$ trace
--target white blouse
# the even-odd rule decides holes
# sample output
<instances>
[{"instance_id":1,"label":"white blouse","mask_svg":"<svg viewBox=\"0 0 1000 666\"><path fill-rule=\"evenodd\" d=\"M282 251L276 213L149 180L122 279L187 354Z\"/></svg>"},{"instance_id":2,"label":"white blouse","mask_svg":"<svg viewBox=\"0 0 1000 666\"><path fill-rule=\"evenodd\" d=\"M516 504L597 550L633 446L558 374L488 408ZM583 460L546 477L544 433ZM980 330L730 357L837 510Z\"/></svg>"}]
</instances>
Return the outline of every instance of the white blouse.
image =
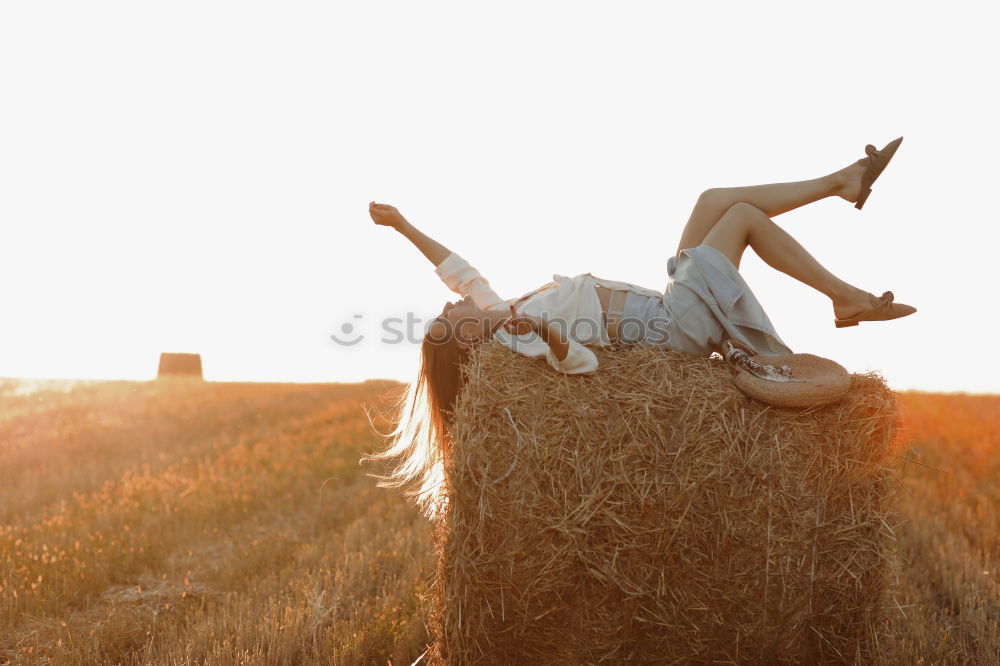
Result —
<instances>
[{"instance_id":1,"label":"white blouse","mask_svg":"<svg viewBox=\"0 0 1000 666\"><path fill-rule=\"evenodd\" d=\"M595 285L663 298L664 293L625 282L604 280L587 273L571 277L554 274L552 283L543 287L518 304L516 299L502 299L493 290L486 279L462 257L453 252L435 268L435 272L449 289L463 296L471 297L478 307L485 310L508 309L513 303L518 313L541 316L561 327L570 346L566 358L559 362L548 345L536 332L519 335L510 334L501 327L493 334L493 338L518 353L535 358L544 356L551 367L566 374L586 374L594 372L598 366L596 355L584 345L589 344L603 347L611 344L603 320L602 309Z\"/></svg>"}]
</instances>

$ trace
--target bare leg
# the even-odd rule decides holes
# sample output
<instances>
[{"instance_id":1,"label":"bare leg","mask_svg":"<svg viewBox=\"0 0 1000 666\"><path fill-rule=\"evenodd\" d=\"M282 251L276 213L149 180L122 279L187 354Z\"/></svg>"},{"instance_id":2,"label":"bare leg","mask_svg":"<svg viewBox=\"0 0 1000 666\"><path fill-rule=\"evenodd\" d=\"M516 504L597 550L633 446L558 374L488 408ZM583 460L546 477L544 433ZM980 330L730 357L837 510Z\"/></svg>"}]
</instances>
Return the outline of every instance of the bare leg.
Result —
<instances>
[{"instance_id":1,"label":"bare leg","mask_svg":"<svg viewBox=\"0 0 1000 666\"><path fill-rule=\"evenodd\" d=\"M845 168L822 177L808 180L747 186L708 189L701 194L682 233L677 252L701 244L709 232L722 215L736 202L750 203L768 216L773 217L826 197L837 195L852 203L859 197L864 166L853 164Z\"/></svg>"},{"instance_id":2,"label":"bare leg","mask_svg":"<svg viewBox=\"0 0 1000 666\"><path fill-rule=\"evenodd\" d=\"M711 229L703 242L727 256L738 269L744 249L749 245L770 266L827 295L832 301L836 318L843 318L852 316L869 307L868 293L845 282L828 271L789 234L775 223L760 209L746 202L740 202L731 206Z\"/></svg>"}]
</instances>

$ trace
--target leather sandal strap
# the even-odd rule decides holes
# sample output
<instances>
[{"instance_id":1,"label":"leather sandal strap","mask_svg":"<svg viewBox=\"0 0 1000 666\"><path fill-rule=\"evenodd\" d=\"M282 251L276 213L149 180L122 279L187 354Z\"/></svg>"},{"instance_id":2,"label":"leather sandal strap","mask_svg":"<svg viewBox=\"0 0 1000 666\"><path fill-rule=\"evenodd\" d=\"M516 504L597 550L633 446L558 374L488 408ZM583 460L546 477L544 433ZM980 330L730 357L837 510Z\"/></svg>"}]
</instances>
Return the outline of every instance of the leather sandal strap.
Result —
<instances>
[{"instance_id":1,"label":"leather sandal strap","mask_svg":"<svg viewBox=\"0 0 1000 666\"><path fill-rule=\"evenodd\" d=\"M883 156L881 152L877 150L875 146L871 144L866 144L865 149L867 157L859 159L858 163L866 166L866 170L863 176L863 186L869 187L885 168L888 162Z\"/></svg>"},{"instance_id":2,"label":"leather sandal strap","mask_svg":"<svg viewBox=\"0 0 1000 666\"><path fill-rule=\"evenodd\" d=\"M879 297L875 297L871 294L872 307L855 316L859 321L870 320L875 313L887 313L891 312L894 296L891 291L886 291Z\"/></svg>"}]
</instances>

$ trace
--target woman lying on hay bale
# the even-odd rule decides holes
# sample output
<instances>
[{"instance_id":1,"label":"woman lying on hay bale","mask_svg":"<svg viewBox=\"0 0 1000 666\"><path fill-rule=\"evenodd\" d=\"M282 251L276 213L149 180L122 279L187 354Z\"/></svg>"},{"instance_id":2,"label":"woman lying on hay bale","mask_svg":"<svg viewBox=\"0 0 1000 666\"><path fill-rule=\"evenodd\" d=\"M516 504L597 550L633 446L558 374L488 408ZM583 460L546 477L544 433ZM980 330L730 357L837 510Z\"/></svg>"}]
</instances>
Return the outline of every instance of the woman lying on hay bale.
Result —
<instances>
[{"instance_id":1,"label":"woman lying on hay bale","mask_svg":"<svg viewBox=\"0 0 1000 666\"><path fill-rule=\"evenodd\" d=\"M427 464L447 436L449 417L462 385L462 367L470 345L489 337L528 357L543 357L553 369L568 374L589 374L597 370L597 356L585 346L616 347L640 344L664 347L696 355L711 355L729 341L754 354L773 357L791 354L737 268L748 245L769 265L830 297L837 327L853 326L863 321L884 321L912 314L916 308L893 302L892 291L877 297L844 281L829 272L791 236L772 221L772 217L835 194L860 209L902 140L901 136L881 149L866 145L867 156L836 172L811 180L706 190L701 194L684 229L675 255L668 260L668 279L664 293L624 282L601 279L588 273L570 277L554 275L554 281L516 299L502 299L467 261L416 228L392 205L370 202L369 211L374 223L396 229L434 264L437 275L463 299L447 303L438 317L428 326L422 345L420 371L402 407L392 447L368 459L405 459L391 477L401 485L425 475Z\"/></svg>"}]
</instances>

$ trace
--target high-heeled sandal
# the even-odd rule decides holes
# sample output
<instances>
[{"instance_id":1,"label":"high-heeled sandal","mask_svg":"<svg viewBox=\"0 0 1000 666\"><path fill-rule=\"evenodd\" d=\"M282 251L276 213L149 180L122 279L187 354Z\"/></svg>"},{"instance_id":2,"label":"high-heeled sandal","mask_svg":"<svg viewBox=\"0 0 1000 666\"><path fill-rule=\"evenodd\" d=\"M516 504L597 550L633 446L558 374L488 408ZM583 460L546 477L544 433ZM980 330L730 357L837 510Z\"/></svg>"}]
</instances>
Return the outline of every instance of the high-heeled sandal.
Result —
<instances>
[{"instance_id":1,"label":"high-heeled sandal","mask_svg":"<svg viewBox=\"0 0 1000 666\"><path fill-rule=\"evenodd\" d=\"M902 141L904 137L900 137L888 143L882 150L876 150L873 144L866 145L865 150L867 157L859 159L856 163L866 165L866 172L862 176L862 190L854 207L860 210L872 191L871 186L886 167Z\"/></svg>"},{"instance_id":2,"label":"high-heeled sandal","mask_svg":"<svg viewBox=\"0 0 1000 666\"><path fill-rule=\"evenodd\" d=\"M878 299L872 294L868 293L871 307L851 317L834 320L836 328L854 326L863 321L882 321L894 319L906 316L916 312L916 308L908 305L893 302L894 296L891 291L887 291Z\"/></svg>"}]
</instances>

